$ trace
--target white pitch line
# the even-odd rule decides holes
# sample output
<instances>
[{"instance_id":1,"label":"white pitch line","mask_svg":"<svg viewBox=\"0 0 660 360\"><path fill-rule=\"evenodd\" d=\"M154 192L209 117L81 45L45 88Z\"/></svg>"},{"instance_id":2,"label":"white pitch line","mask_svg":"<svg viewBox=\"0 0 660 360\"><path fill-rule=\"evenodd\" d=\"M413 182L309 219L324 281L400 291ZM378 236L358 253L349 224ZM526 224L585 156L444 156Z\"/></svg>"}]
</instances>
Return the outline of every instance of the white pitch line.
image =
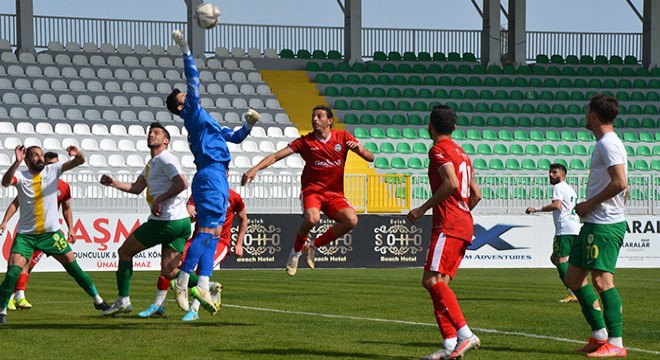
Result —
<instances>
[{"instance_id":1,"label":"white pitch line","mask_svg":"<svg viewBox=\"0 0 660 360\"><path fill-rule=\"evenodd\" d=\"M340 315L317 313L286 310L234 305L223 303L222 307L278 313L311 316L327 318L331 318L377 322L393 323L398 324L436 327L436 324L400 320L360 317ZM532 338L550 340L554 341L581 344L585 341L550 336L518 332L505 331L495 329L473 328L474 330L482 332ZM656 355L660 355L660 351L656 351L630 347L625 348L629 350Z\"/></svg>"}]
</instances>

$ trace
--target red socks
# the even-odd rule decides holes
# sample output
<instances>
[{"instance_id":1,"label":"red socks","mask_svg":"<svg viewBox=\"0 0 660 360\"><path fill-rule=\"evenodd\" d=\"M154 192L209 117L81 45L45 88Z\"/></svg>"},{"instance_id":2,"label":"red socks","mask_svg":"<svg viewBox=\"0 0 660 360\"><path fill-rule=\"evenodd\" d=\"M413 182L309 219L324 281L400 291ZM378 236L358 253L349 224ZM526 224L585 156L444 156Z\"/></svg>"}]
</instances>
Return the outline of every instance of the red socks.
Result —
<instances>
[{"instance_id":1,"label":"red socks","mask_svg":"<svg viewBox=\"0 0 660 360\"><path fill-rule=\"evenodd\" d=\"M165 291L169 290L170 284L170 280L161 275L162 276L159 276L157 283L157 289L160 290Z\"/></svg>"},{"instance_id":2,"label":"red socks","mask_svg":"<svg viewBox=\"0 0 660 360\"><path fill-rule=\"evenodd\" d=\"M454 328L453 333L455 334L457 329L459 329L467 323L461 310L454 292L450 289L448 285L443 282L438 282L429 290L433 303L436 315L439 320L438 322L444 337L444 331L448 331L448 326L446 330L443 318L447 318L448 323Z\"/></svg>"},{"instance_id":3,"label":"red socks","mask_svg":"<svg viewBox=\"0 0 660 360\"><path fill-rule=\"evenodd\" d=\"M317 248L325 245L333 241L337 238L333 232L331 228L326 231L326 232L319 236L314 240L313 245Z\"/></svg>"},{"instance_id":4,"label":"red socks","mask_svg":"<svg viewBox=\"0 0 660 360\"><path fill-rule=\"evenodd\" d=\"M302 237L298 234L296 234L295 242L293 247L294 251L299 252L301 252L307 240L307 236L303 237Z\"/></svg>"},{"instance_id":5,"label":"red socks","mask_svg":"<svg viewBox=\"0 0 660 360\"><path fill-rule=\"evenodd\" d=\"M21 273L19 276L14 288L14 291L19 291L23 290L23 292L26 288L27 283L29 275L24 273Z\"/></svg>"}]
</instances>

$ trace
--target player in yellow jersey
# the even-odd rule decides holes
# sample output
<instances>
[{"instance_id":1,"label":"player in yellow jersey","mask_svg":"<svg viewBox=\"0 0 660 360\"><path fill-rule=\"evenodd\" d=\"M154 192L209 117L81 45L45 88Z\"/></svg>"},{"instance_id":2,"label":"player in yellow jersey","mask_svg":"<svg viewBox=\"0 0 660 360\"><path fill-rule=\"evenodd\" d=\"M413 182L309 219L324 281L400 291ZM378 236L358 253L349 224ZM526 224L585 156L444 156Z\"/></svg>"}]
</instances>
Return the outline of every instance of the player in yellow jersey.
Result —
<instances>
[{"instance_id":1,"label":"player in yellow jersey","mask_svg":"<svg viewBox=\"0 0 660 360\"><path fill-rule=\"evenodd\" d=\"M58 179L64 171L70 170L84 163L86 158L80 149L74 146L68 146L67 151L73 158L65 162L61 162L45 165L43 150L37 146L25 147L20 145L15 148L15 160L2 178L2 185L6 187L13 186L17 187L20 213L17 233L10 251L7 273L0 287L0 325L6 322L7 307L16 282L23 268L35 250L40 250L51 256L62 264L66 270L87 293L94 301L95 308L99 310L105 310L110 307L103 301L90 277L82 270L76 261L67 239L60 229L57 202ZM17 172L17 169L24 160L28 170Z\"/></svg>"}]
</instances>

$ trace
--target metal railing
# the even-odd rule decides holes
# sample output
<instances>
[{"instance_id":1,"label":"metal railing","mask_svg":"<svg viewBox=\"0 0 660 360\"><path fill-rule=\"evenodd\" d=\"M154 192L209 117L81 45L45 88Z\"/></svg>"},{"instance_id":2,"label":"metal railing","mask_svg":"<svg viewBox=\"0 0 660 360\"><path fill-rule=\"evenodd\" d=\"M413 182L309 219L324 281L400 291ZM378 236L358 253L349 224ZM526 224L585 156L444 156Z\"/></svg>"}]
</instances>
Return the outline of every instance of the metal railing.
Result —
<instances>
[{"instance_id":1,"label":"metal railing","mask_svg":"<svg viewBox=\"0 0 660 360\"><path fill-rule=\"evenodd\" d=\"M346 175L344 180L346 197L359 213L377 213L400 214L420 205L432 196L426 175L387 174L383 175ZM527 206L540 207L549 203L552 195L552 190L546 175L520 173L516 175L482 174L476 176L482 190L483 199L474 211L478 214L521 214ZM229 182L231 188L236 190L243 198L250 213L272 213L295 214L301 213L300 193L300 175L269 175L259 174L253 183L244 187L240 186L240 175L230 175ZM74 208L80 211L134 213L148 213L149 209L144 194L136 195L124 193L116 189L103 186L98 182L100 174L74 173L65 173L62 178L71 185ZM660 214L660 175L629 175L629 182L631 193L626 206L626 211L630 214L643 215ZM568 176L567 181L576 191L582 201L586 195L587 174ZM0 207L6 207L17 194L13 186L0 191ZM123 182L134 182L137 176L132 174L117 174L112 177ZM190 188L185 193L190 196Z\"/></svg>"},{"instance_id":2,"label":"metal railing","mask_svg":"<svg viewBox=\"0 0 660 360\"><path fill-rule=\"evenodd\" d=\"M132 47L138 43L150 47L156 44L165 48L172 44L170 32L176 28L185 29L185 23L180 21L164 21L34 16L35 47L46 48L51 40L64 44L71 42L82 44L88 42L97 44L108 43L113 45L126 44ZM205 51L212 54L219 45L228 49L235 47L246 49L251 48L265 49L272 48L279 52L283 49L300 50L334 50L343 51L344 41L344 32L342 27L285 26L237 24L222 24L206 32ZM481 48L481 30L409 29L362 28L362 57L369 58L377 51L390 52L444 52L473 53L479 59ZM642 54L642 33L594 33L529 31L526 35L527 45L526 60L534 60L538 54L581 55L617 55L621 56L632 55L640 59ZM9 40L12 45L17 45L16 16L12 14L0 14L0 38ZM506 43L507 31L502 31L500 35L504 47Z\"/></svg>"}]
</instances>

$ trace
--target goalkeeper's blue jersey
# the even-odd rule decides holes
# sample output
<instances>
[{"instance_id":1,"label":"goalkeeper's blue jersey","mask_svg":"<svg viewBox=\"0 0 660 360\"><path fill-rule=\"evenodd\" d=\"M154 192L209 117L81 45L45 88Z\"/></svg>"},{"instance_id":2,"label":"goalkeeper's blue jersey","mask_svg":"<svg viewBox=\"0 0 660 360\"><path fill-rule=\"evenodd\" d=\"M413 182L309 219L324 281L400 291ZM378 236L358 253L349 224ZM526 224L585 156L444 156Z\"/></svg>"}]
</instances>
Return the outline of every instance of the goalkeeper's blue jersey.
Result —
<instances>
[{"instance_id":1,"label":"goalkeeper's blue jersey","mask_svg":"<svg viewBox=\"0 0 660 360\"><path fill-rule=\"evenodd\" d=\"M221 125L206 111L200 106L200 83L199 74L191 54L184 52L184 70L187 81L187 93L183 109L180 114L184 121L184 125L188 132L188 140L191 151L194 156L194 161L198 170L202 168L216 164L223 165L226 170L231 158L226 142L240 143L247 137L251 130L251 126L246 122L241 128L236 131Z\"/></svg>"}]
</instances>

